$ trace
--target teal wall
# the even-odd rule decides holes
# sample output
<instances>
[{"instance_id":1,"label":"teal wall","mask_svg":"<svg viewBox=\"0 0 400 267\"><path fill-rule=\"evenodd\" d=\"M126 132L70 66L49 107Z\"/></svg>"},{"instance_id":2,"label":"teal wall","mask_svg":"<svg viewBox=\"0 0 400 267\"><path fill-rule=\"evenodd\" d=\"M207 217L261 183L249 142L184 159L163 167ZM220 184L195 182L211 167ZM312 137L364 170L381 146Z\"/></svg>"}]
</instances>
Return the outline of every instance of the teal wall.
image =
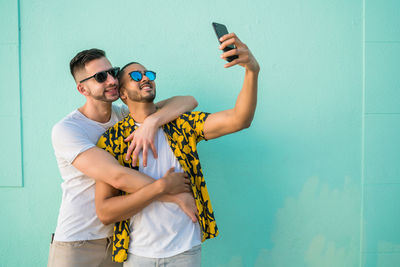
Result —
<instances>
[{"instance_id":1,"label":"teal wall","mask_svg":"<svg viewBox=\"0 0 400 267\"><path fill-rule=\"evenodd\" d=\"M365 266L400 266L400 230L399 226L400 220L399 206L400 194L400 144L399 140L400 132L400 80L399 76L400 54L400 2L393 0L382 1L367 1L365 12L365 35L364 40L365 84L364 88L365 104L363 112L363 197L363 224L362 261Z\"/></svg>"},{"instance_id":2,"label":"teal wall","mask_svg":"<svg viewBox=\"0 0 400 267\"><path fill-rule=\"evenodd\" d=\"M60 178L50 141L51 126L75 108L84 103L84 99L76 90L68 68L69 59L80 50L95 47L104 49L114 65L120 66L131 60L138 61L157 72L158 100L174 95L191 94L199 101L199 110L214 112L232 107L240 89L243 76L242 68L224 69L219 54L217 41L211 27L213 21L224 23L249 46L261 65L258 106L253 125L245 131L200 144L200 155L220 231L219 237L204 244L203 266L229 267L266 266L400 266L400 218L398 208L400 189L400 140L400 81L398 73L400 58L400 2L393 0L335 1L297 0L219 1L102 1L0 0L0 67L1 125L2 150L0 176L0 266L46 266L50 236L55 227L61 197Z\"/></svg>"}]
</instances>

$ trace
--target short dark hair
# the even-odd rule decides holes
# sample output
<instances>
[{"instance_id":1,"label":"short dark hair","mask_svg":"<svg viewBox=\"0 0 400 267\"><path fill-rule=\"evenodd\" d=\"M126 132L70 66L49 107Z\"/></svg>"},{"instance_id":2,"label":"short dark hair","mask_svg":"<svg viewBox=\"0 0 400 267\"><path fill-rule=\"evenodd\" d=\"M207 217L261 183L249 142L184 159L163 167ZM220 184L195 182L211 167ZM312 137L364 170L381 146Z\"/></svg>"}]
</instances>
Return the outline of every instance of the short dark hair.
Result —
<instances>
[{"instance_id":1,"label":"short dark hair","mask_svg":"<svg viewBox=\"0 0 400 267\"><path fill-rule=\"evenodd\" d=\"M130 62L125 65L121 68L119 73L118 76L120 86L120 90L122 87L122 78L126 68L131 65L136 64L142 65L142 64L137 62L131 61L133 62Z\"/></svg>"},{"instance_id":2,"label":"short dark hair","mask_svg":"<svg viewBox=\"0 0 400 267\"><path fill-rule=\"evenodd\" d=\"M124 73L124 71L127 67L131 65L136 64L142 65L141 63L135 62L130 62L128 63L121 68L119 74L119 79L121 79Z\"/></svg>"},{"instance_id":3,"label":"short dark hair","mask_svg":"<svg viewBox=\"0 0 400 267\"><path fill-rule=\"evenodd\" d=\"M94 48L86 50L84 50L78 53L70 62L70 71L73 77L75 78L75 73L76 75L77 70L83 69L87 63L93 60L101 58L106 56L105 52L102 50Z\"/></svg>"}]
</instances>

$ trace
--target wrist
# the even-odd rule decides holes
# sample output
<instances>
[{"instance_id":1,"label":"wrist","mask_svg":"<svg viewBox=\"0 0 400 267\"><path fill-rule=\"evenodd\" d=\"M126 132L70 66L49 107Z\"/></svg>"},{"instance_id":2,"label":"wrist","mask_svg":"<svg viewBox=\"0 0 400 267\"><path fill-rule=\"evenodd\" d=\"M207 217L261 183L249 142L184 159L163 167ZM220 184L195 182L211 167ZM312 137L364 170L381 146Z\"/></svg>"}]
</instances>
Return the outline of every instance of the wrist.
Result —
<instances>
[{"instance_id":1,"label":"wrist","mask_svg":"<svg viewBox=\"0 0 400 267\"><path fill-rule=\"evenodd\" d=\"M256 66L248 67L246 69L246 74L249 74L253 76L258 77L258 76L260 69L259 65L257 64Z\"/></svg>"},{"instance_id":2,"label":"wrist","mask_svg":"<svg viewBox=\"0 0 400 267\"><path fill-rule=\"evenodd\" d=\"M246 71L249 72L254 73L252 74L258 75L259 71L260 71L260 67L256 59L255 59L251 54L250 59L247 65L246 66Z\"/></svg>"},{"instance_id":3,"label":"wrist","mask_svg":"<svg viewBox=\"0 0 400 267\"><path fill-rule=\"evenodd\" d=\"M156 113L154 113L146 118L144 122L145 123L150 126L156 128L160 127L161 126L160 124L160 120L159 116L156 115L157 111Z\"/></svg>"},{"instance_id":4,"label":"wrist","mask_svg":"<svg viewBox=\"0 0 400 267\"><path fill-rule=\"evenodd\" d=\"M153 182L155 189L156 194L159 196L164 195L166 193L167 185L164 179L159 179L154 182Z\"/></svg>"},{"instance_id":5,"label":"wrist","mask_svg":"<svg viewBox=\"0 0 400 267\"><path fill-rule=\"evenodd\" d=\"M169 202L174 203L178 205L179 205L180 201L180 200L176 195L170 194L164 194L163 197Z\"/></svg>"}]
</instances>

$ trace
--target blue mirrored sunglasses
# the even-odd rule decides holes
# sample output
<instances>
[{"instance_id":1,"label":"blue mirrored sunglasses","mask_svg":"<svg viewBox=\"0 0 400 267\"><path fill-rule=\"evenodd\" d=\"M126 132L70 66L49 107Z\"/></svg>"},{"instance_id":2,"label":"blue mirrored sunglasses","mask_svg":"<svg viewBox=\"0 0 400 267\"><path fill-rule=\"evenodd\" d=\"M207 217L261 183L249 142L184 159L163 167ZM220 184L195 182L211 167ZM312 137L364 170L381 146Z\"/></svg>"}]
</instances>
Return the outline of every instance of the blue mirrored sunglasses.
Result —
<instances>
[{"instance_id":1,"label":"blue mirrored sunglasses","mask_svg":"<svg viewBox=\"0 0 400 267\"><path fill-rule=\"evenodd\" d=\"M154 81L156 78L156 73L153 71L148 71L150 70L142 72L140 71L134 71L129 73L130 77L135 81L138 82L142 80L144 74L150 81Z\"/></svg>"}]
</instances>

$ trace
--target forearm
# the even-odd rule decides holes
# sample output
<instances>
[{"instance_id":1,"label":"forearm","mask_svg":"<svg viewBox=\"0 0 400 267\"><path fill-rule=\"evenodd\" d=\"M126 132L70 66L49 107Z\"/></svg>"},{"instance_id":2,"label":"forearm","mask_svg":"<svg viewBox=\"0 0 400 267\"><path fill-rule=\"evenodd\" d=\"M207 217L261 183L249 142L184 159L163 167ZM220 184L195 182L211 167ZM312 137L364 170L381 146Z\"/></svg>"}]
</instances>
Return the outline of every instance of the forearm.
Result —
<instances>
[{"instance_id":1,"label":"forearm","mask_svg":"<svg viewBox=\"0 0 400 267\"><path fill-rule=\"evenodd\" d=\"M127 219L139 212L148 205L155 200L162 198L163 194L163 188L161 184L157 181L145 186L136 192L132 194L117 196L111 196L101 201L97 200L96 207L97 214L100 220L106 225Z\"/></svg>"},{"instance_id":2,"label":"forearm","mask_svg":"<svg viewBox=\"0 0 400 267\"><path fill-rule=\"evenodd\" d=\"M242 89L239 94L233 110L234 116L235 121L238 123L241 128L249 127L253 119L256 107L257 99L258 75L258 71L252 71L245 69L245 76L243 84Z\"/></svg>"},{"instance_id":3,"label":"forearm","mask_svg":"<svg viewBox=\"0 0 400 267\"><path fill-rule=\"evenodd\" d=\"M114 182L115 186L111 184L114 187L122 191L129 193L134 193L146 186L152 184L155 180L155 179L145 174L135 170L124 167L122 167L121 173L117 176L115 177Z\"/></svg>"},{"instance_id":4,"label":"forearm","mask_svg":"<svg viewBox=\"0 0 400 267\"><path fill-rule=\"evenodd\" d=\"M222 50L230 45L235 45L236 49L224 52L221 56L221 58L226 59L231 56L237 55L239 57L230 62L225 64L224 67L228 68L237 65L239 65L245 68L245 75L242 87L235 104L234 108L210 114L204 122L203 131L205 139L209 140L228 134L236 132L249 127L253 119L256 107L257 99L258 75L260 70L260 66L246 45L240 41L234 33L224 34L220 39L221 44L219 48Z\"/></svg>"},{"instance_id":5,"label":"forearm","mask_svg":"<svg viewBox=\"0 0 400 267\"><path fill-rule=\"evenodd\" d=\"M146 185L152 183L154 179L133 169L121 166L119 163L111 154L97 147L94 147L80 154L72 163L74 167L88 176L97 181L100 181L110 185L115 188L119 189L126 192L132 193Z\"/></svg>"},{"instance_id":6,"label":"forearm","mask_svg":"<svg viewBox=\"0 0 400 267\"><path fill-rule=\"evenodd\" d=\"M175 119L184 113L193 110L198 104L195 98L191 96L176 96L155 104L159 109L154 113L145 119L152 121L155 125L159 127Z\"/></svg>"}]
</instances>

